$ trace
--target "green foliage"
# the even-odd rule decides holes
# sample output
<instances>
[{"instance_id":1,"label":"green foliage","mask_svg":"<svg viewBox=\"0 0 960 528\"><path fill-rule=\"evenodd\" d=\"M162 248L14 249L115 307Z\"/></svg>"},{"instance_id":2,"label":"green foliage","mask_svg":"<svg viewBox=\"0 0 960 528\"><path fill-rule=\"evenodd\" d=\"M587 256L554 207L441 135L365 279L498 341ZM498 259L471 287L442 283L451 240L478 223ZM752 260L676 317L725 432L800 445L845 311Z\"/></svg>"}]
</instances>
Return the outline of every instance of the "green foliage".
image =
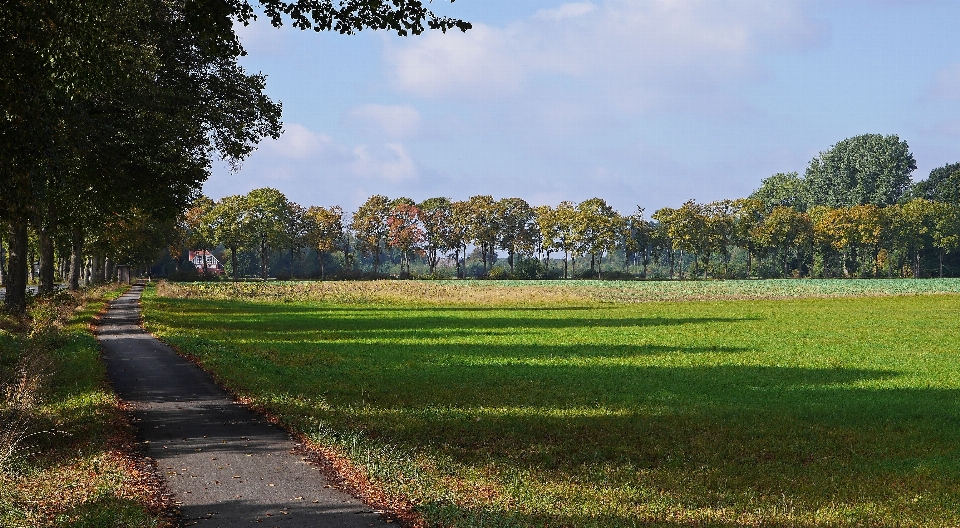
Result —
<instances>
[{"instance_id":1,"label":"green foliage","mask_svg":"<svg viewBox=\"0 0 960 528\"><path fill-rule=\"evenodd\" d=\"M516 288L495 302L423 305L428 293L386 306L374 296L341 303L144 298L145 320L150 330L195 356L233 390L280 417L285 424L347 454L391 494L411 499L430 525L537 526L951 526L960 523L960 468L956 456L960 432L954 421L960 376L955 350L960 324L953 314L958 295L937 295L767 301L606 304L541 297L546 303L517 302L518 295L541 285L476 281L477 291ZM823 293L863 294L880 284L906 292L955 290L960 281L750 281L738 283L741 294L775 297L805 288ZM734 281L671 283L578 283L576 287L610 291L610 301L623 292L686 288L707 292L731 288ZM428 283L367 283L369 294L391 288L426 288Z\"/></svg>"},{"instance_id":2,"label":"green foliage","mask_svg":"<svg viewBox=\"0 0 960 528\"><path fill-rule=\"evenodd\" d=\"M916 163L907 143L895 135L868 134L845 139L811 160L804 178L808 206L848 207L854 205L871 204L881 206L898 203L905 194L911 184L910 175L916 168Z\"/></svg>"},{"instance_id":3,"label":"green foliage","mask_svg":"<svg viewBox=\"0 0 960 528\"><path fill-rule=\"evenodd\" d=\"M807 192L805 180L799 176L797 172L777 173L761 181L761 186L751 194L748 198L760 201L768 212L777 207L790 207L803 212L807 207Z\"/></svg>"}]
</instances>

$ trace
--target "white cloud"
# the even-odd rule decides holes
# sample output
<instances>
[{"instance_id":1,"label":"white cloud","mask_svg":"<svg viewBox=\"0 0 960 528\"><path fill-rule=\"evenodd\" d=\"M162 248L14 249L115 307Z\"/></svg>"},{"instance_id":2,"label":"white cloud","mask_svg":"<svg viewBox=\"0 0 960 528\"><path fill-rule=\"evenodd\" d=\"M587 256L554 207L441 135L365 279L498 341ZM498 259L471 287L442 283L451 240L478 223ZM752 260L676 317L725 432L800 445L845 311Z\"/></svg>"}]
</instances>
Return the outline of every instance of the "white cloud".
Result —
<instances>
[{"instance_id":1,"label":"white cloud","mask_svg":"<svg viewBox=\"0 0 960 528\"><path fill-rule=\"evenodd\" d=\"M530 19L502 28L478 24L468 33L431 34L387 48L387 59L396 85L405 92L424 97L484 97L523 94L532 95L551 86L543 84L543 78L558 78L554 84L568 86L578 83L587 91L604 92L620 110L640 111L685 105L690 97L711 96L723 102L716 94L745 79L755 79L763 74L759 55L770 50L803 48L822 42L825 28L805 15L797 4L785 1L751 0L724 3L716 0L609 0L601 4L571 3L539 12Z\"/></svg>"},{"instance_id":2,"label":"white cloud","mask_svg":"<svg viewBox=\"0 0 960 528\"><path fill-rule=\"evenodd\" d=\"M387 143L381 146L359 145L353 149L354 159L351 164L351 171L357 176L370 179L379 180L395 183L413 180L417 178L417 171L416 164L404 145L397 143Z\"/></svg>"},{"instance_id":3,"label":"white cloud","mask_svg":"<svg viewBox=\"0 0 960 528\"><path fill-rule=\"evenodd\" d=\"M323 158L329 161L336 161L343 158L346 154L346 150L327 135L315 133L303 125L296 123L285 124L284 132L279 139L275 141L265 142L265 149L280 157L295 160L304 160L314 158Z\"/></svg>"},{"instance_id":4,"label":"white cloud","mask_svg":"<svg viewBox=\"0 0 960 528\"><path fill-rule=\"evenodd\" d=\"M417 110L408 105L392 105L368 104L354 108L347 113L346 121L364 130L370 136L384 136L394 139L400 139L414 136L420 129L422 120Z\"/></svg>"},{"instance_id":5,"label":"white cloud","mask_svg":"<svg viewBox=\"0 0 960 528\"><path fill-rule=\"evenodd\" d=\"M534 16L534 18L553 20L558 20L566 18L573 18L585 15L593 11L597 8L595 4L588 2L581 2L577 3L570 3L564 4L557 8L539 10Z\"/></svg>"}]
</instances>

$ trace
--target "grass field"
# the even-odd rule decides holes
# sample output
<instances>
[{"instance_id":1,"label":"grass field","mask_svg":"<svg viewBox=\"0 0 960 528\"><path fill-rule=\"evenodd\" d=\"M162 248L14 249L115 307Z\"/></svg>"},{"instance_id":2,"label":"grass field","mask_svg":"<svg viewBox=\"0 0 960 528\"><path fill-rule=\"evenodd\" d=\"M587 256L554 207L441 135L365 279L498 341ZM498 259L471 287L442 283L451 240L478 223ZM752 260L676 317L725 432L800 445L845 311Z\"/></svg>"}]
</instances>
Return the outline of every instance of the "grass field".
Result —
<instances>
[{"instance_id":1,"label":"grass field","mask_svg":"<svg viewBox=\"0 0 960 528\"><path fill-rule=\"evenodd\" d=\"M34 302L26 319L0 315L0 379L3 383L0 405L0 453L3 463L0 469L0 526L14 528L26 527L88 528L119 527L154 528L172 526L172 521L162 516L156 485L149 467L131 456L133 433L107 380L97 341L88 326L109 299L120 295L119 287L113 286L72 294L62 292L53 300ZM18 378L31 380L24 384L17 383ZM9 441L17 437L22 439L17 444ZM17 375L27 372L26 379Z\"/></svg>"},{"instance_id":2,"label":"grass field","mask_svg":"<svg viewBox=\"0 0 960 528\"><path fill-rule=\"evenodd\" d=\"M280 417L289 426L347 455L390 494L409 499L431 526L960 526L960 294L923 294L956 289L957 281L874 281L876 290L836 293L838 281L793 281L830 298L762 299L801 296L783 281L755 282L721 294L690 293L687 298L751 298L692 302L609 302L613 299L650 300L661 295L649 290L639 299L634 286L586 283L554 296L542 285L484 284L485 293L454 303L444 284L367 283L342 286L339 296L319 295L303 285L254 285L263 295L230 286L164 286L144 299L146 325L156 334L197 358L232 390ZM428 292L404 299L417 286ZM594 297L600 288L609 288L606 298Z\"/></svg>"}]
</instances>

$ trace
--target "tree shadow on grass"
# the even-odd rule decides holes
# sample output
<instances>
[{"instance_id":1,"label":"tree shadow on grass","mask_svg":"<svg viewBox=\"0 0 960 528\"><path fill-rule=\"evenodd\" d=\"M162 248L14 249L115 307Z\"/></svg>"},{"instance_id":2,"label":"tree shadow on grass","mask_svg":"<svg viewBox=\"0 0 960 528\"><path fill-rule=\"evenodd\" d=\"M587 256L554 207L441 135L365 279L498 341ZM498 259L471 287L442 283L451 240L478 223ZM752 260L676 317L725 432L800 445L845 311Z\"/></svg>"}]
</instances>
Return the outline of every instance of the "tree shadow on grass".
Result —
<instances>
[{"instance_id":1,"label":"tree shadow on grass","mask_svg":"<svg viewBox=\"0 0 960 528\"><path fill-rule=\"evenodd\" d=\"M588 317L553 317L547 309L532 315L521 310L509 317L434 316L400 311L376 318L376 312L304 310L302 318L225 306L221 320L192 321L189 326L216 332L226 329L223 339L254 340L224 347L212 355L222 376L259 394L266 406L308 435L321 422L338 431L360 435L372 444L396 446L403 453L419 453L482 473L489 469L501 483L515 473L542 482L556 481L569 489L652 490L665 495L683 510L713 509L743 513L775 511L786 500L800 513L853 511L841 525L922 524L925 519L947 519L939 525L956 525L960 491L960 390L935 388L897 388L898 370L878 368L820 368L752 365L744 347L730 346L568 344L558 343L505 344L486 334L475 342L414 342L409 339L430 328L495 332L506 327L536 331L587 327L595 321L613 330L648 326L741 324L750 318ZM446 506L451 519L489 518L489 526L542 525L563 526L631 526L630 516L538 516L512 512L501 514L484 506ZM641 525L681 526L665 518ZM718 520L697 525L736 526L735 521ZM320 339L317 332L331 332L332 340ZM574 490L567 500L580 500Z\"/></svg>"}]
</instances>

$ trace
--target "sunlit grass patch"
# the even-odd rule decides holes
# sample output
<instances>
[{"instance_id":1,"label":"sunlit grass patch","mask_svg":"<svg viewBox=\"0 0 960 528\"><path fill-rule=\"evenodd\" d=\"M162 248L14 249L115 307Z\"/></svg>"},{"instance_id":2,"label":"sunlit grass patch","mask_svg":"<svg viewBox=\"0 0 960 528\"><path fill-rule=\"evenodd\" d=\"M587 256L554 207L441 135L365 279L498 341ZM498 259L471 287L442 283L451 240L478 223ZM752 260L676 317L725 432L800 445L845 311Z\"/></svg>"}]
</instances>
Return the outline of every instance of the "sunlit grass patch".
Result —
<instances>
[{"instance_id":1,"label":"sunlit grass patch","mask_svg":"<svg viewBox=\"0 0 960 528\"><path fill-rule=\"evenodd\" d=\"M588 300L459 303L375 302L241 301L216 290L172 298L147 295L145 316L149 329L198 358L236 392L280 417L287 425L348 455L390 493L410 499L429 522L437 526L960 526L960 295L940 294L949 287L909 288L889 283L889 291L858 297L687 302L607 303ZM774 293L788 280L768 283Z\"/></svg>"}]
</instances>

